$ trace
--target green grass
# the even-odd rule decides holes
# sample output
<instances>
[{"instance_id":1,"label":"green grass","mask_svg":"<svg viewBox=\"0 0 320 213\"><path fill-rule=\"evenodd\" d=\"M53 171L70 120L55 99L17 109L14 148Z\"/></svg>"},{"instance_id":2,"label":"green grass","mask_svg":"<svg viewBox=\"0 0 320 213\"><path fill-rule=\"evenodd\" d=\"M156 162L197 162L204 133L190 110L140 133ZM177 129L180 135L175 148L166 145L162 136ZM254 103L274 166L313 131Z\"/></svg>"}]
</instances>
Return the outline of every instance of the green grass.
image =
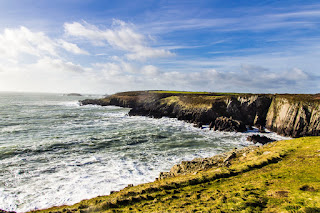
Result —
<instances>
[{"instance_id":1,"label":"green grass","mask_svg":"<svg viewBox=\"0 0 320 213\"><path fill-rule=\"evenodd\" d=\"M284 98L288 100L288 101L292 103L299 102L306 102L311 104L312 103L319 103L320 101L320 94L276 94L275 97L280 98Z\"/></svg>"},{"instance_id":2,"label":"green grass","mask_svg":"<svg viewBox=\"0 0 320 213\"><path fill-rule=\"evenodd\" d=\"M162 93L169 94L200 94L198 95L207 94L212 94L209 92L196 92L180 91L168 91L162 90L164 91L149 91L149 93L157 93L164 94Z\"/></svg>"},{"instance_id":3,"label":"green grass","mask_svg":"<svg viewBox=\"0 0 320 213\"><path fill-rule=\"evenodd\" d=\"M107 102L111 99L119 99L125 102L133 101L137 103L143 104L148 103L157 103L158 100L162 105L178 105L184 109L202 108L206 110L207 109L211 108L213 103L219 100L225 99L228 97L222 94L202 92L191 92L169 91L133 91L131 92L126 92L118 93L104 99L103 100Z\"/></svg>"},{"instance_id":4,"label":"green grass","mask_svg":"<svg viewBox=\"0 0 320 213\"><path fill-rule=\"evenodd\" d=\"M190 97L180 96L169 96L171 97L163 98L161 100L161 104L169 105L173 105L175 104L180 106L184 109L194 109L196 108L209 109L211 108L213 103L225 98L225 96L194 96Z\"/></svg>"},{"instance_id":5,"label":"green grass","mask_svg":"<svg viewBox=\"0 0 320 213\"><path fill-rule=\"evenodd\" d=\"M320 99L320 95L318 94L314 95L310 94L274 94L276 95L268 94L262 94L240 93L225 93L203 92L176 91L157 90L151 90L147 91L136 91L120 92L103 99L107 104L109 100L114 99L118 99L124 102L129 103L129 102L133 103L134 102L142 104L147 103L155 103L159 101L163 104L170 104L168 105L176 104L180 106L184 109L197 108L209 109L215 101L227 100L229 98L246 98L257 95L262 96L271 97L275 97L274 101L284 99L290 103L304 103L308 102L308 105L313 105L317 106Z\"/></svg>"},{"instance_id":6,"label":"green grass","mask_svg":"<svg viewBox=\"0 0 320 213\"><path fill-rule=\"evenodd\" d=\"M209 96L230 96L239 97L237 96L246 97L255 95L259 95L271 97L276 97L285 98L289 100L296 101L312 101L310 102L316 101L320 101L320 94L263 94L241 93L233 93L211 92L201 92L181 91L177 91L157 90L147 90L143 91L130 91L117 93L112 96L142 96L146 95L155 94L170 96L175 95L182 95Z\"/></svg>"},{"instance_id":7,"label":"green grass","mask_svg":"<svg viewBox=\"0 0 320 213\"><path fill-rule=\"evenodd\" d=\"M320 212L320 137L307 137L291 140L271 143L248 153L240 155L230 161L231 165L198 172L194 174L184 175L126 188L109 196L104 196L86 200L72 206L66 206L53 208L37 212L161 212Z\"/></svg>"},{"instance_id":8,"label":"green grass","mask_svg":"<svg viewBox=\"0 0 320 213\"><path fill-rule=\"evenodd\" d=\"M152 91L152 90L147 92L152 93L163 94L167 94L180 95L178 94L185 95L204 95L221 96L230 96L247 95L253 95L250 93L228 93L210 92L199 92L181 91L172 91L160 90Z\"/></svg>"}]
</instances>

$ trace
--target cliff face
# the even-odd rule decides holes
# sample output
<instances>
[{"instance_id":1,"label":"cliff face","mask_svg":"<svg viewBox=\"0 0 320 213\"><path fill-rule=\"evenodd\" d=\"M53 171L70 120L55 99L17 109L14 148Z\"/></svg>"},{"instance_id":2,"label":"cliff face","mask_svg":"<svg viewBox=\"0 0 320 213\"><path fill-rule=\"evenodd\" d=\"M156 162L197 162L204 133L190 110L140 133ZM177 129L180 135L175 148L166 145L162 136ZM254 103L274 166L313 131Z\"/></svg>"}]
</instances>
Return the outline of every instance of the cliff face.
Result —
<instances>
[{"instance_id":1,"label":"cliff face","mask_svg":"<svg viewBox=\"0 0 320 213\"><path fill-rule=\"evenodd\" d=\"M131 108L129 115L139 115L159 118L164 116L178 118L178 119L193 123L200 127L203 125L208 125L215 130L230 131L246 131L246 126L250 126L254 125L259 126L265 126L265 120L267 112L271 102L271 98L266 95L255 95L245 94L242 96L223 94L210 94L169 93L147 92L144 91L140 92L131 92L119 93L103 99L93 100L85 100L81 102L83 105L90 104L96 104L104 106L109 105L113 105Z\"/></svg>"},{"instance_id":2,"label":"cliff face","mask_svg":"<svg viewBox=\"0 0 320 213\"><path fill-rule=\"evenodd\" d=\"M207 96L199 98L200 97L184 96L171 96L160 99L154 97L147 99L148 101L138 103L129 113L131 115L143 115L157 117L167 116L168 117L174 117L197 124L199 126L211 124L213 126L218 117L224 117L239 121L247 125L265 124L265 119L267 110L271 102L271 99L266 97L253 96L247 97L215 97Z\"/></svg>"},{"instance_id":3,"label":"cliff face","mask_svg":"<svg viewBox=\"0 0 320 213\"><path fill-rule=\"evenodd\" d=\"M85 100L80 103L84 104L113 105L131 108L129 115L139 115L159 118L164 116L178 118L178 119L193 123L197 126L208 125L214 130L229 131L246 131L248 127L254 126L258 127L262 130L266 127L279 134L294 137L320 135L320 101L318 96L314 95L265 95L243 94L229 94L207 93L199 94L183 92L179 93L175 92L158 91L143 91L139 92L129 92L119 93L103 99L93 100Z\"/></svg>"},{"instance_id":4,"label":"cliff face","mask_svg":"<svg viewBox=\"0 0 320 213\"><path fill-rule=\"evenodd\" d=\"M307 136L311 136L320 135L320 105L318 101L308 101L294 100L286 98L280 97L274 97L269 109L266 120L266 127L282 135L290 136L294 137Z\"/></svg>"}]
</instances>

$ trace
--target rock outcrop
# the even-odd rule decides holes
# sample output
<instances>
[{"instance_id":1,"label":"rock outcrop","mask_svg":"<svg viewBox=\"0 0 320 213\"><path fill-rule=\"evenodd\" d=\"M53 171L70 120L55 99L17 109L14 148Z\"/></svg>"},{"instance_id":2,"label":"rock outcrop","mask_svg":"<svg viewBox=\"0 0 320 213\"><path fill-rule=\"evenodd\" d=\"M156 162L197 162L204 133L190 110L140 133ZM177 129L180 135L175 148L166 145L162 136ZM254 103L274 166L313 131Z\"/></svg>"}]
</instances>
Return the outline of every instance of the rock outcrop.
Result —
<instances>
[{"instance_id":1,"label":"rock outcrop","mask_svg":"<svg viewBox=\"0 0 320 213\"><path fill-rule=\"evenodd\" d=\"M320 135L320 104L319 100L312 100L308 99L306 100L289 97L281 96L275 96L270 106L266 119L266 127L269 129L282 135L294 137L309 136L316 136Z\"/></svg>"},{"instance_id":2,"label":"rock outcrop","mask_svg":"<svg viewBox=\"0 0 320 213\"><path fill-rule=\"evenodd\" d=\"M181 175L191 174L195 174L200 171L204 171L209 169L223 167L229 167L232 163L234 158L239 158L240 156L244 156L258 148L257 146L251 146L240 149L234 149L229 152L223 153L212 157L204 158L195 158L194 160L188 161L183 161L179 164L174 165L169 172L161 172L159 176L159 179L164 179L169 177L173 177Z\"/></svg>"},{"instance_id":3,"label":"rock outcrop","mask_svg":"<svg viewBox=\"0 0 320 213\"><path fill-rule=\"evenodd\" d=\"M261 136L256 134L252 135L247 137L247 141L250 141L254 143L254 144L259 143L263 144L263 145L267 143L275 141L275 140L272 139L265 136Z\"/></svg>"},{"instance_id":4,"label":"rock outcrop","mask_svg":"<svg viewBox=\"0 0 320 213\"><path fill-rule=\"evenodd\" d=\"M80 104L83 105L95 105L106 106L111 105L110 102L105 101L102 99L87 99L80 101Z\"/></svg>"},{"instance_id":5,"label":"rock outcrop","mask_svg":"<svg viewBox=\"0 0 320 213\"><path fill-rule=\"evenodd\" d=\"M242 132L247 130L247 127L256 126L262 131L267 128L282 135L294 137L320 135L320 99L319 95L277 95L263 94L259 95L251 94L230 94L208 93L198 94L182 92L150 91L138 91L136 92L130 92L118 93L103 99L89 100L80 101L82 105L91 104L95 104L104 106L113 105L131 108L129 115L138 115L159 118L164 116L171 117L193 123L197 126L210 125L211 129L223 131L235 131Z\"/></svg>"},{"instance_id":6,"label":"rock outcrop","mask_svg":"<svg viewBox=\"0 0 320 213\"><path fill-rule=\"evenodd\" d=\"M210 124L210 129L222 131L228 131L243 132L247 130L246 126L244 125L242 121L231 119L233 118L229 118L221 116L221 117L216 118L214 122Z\"/></svg>"},{"instance_id":7,"label":"rock outcrop","mask_svg":"<svg viewBox=\"0 0 320 213\"><path fill-rule=\"evenodd\" d=\"M133 116L136 115L148 116L158 118L165 116L168 117L172 117L189 122L194 123L198 126L207 125L211 124L212 129L224 131L246 131L245 125L265 125L265 119L268 108L272 99L266 96L250 95L240 97L232 96L197 95L193 95L162 93L138 92L128 92L126 93L119 93L104 99L92 100L85 100L80 103L84 105L89 104L95 104L104 106L109 105L113 105L131 108L129 115Z\"/></svg>"}]
</instances>

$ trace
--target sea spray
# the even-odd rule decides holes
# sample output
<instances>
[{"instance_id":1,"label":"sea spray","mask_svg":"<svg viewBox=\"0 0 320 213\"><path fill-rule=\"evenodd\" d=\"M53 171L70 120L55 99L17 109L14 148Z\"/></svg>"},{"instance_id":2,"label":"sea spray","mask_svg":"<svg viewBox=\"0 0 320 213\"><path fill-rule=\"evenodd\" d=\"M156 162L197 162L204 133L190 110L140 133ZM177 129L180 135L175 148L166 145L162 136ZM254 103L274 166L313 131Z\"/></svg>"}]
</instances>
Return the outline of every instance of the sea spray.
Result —
<instances>
[{"instance_id":1,"label":"sea spray","mask_svg":"<svg viewBox=\"0 0 320 213\"><path fill-rule=\"evenodd\" d=\"M118 190L130 184L137 184L152 181L163 171L168 171L174 165L183 160L191 160L196 157L208 157L231 149L235 147L239 148L250 144L245 138L255 132L243 133L231 133L211 131L207 128L203 129L196 128L191 124L175 119L167 118L155 119L138 116L128 116L129 109L111 106L106 107L94 106L79 106L78 99L87 97L74 97L51 94L0 93L0 209L19 211L25 211L50 207L55 205L72 204L82 200L101 195L109 194L111 190ZM270 138L280 139L284 138L271 133L266 133Z\"/></svg>"}]
</instances>

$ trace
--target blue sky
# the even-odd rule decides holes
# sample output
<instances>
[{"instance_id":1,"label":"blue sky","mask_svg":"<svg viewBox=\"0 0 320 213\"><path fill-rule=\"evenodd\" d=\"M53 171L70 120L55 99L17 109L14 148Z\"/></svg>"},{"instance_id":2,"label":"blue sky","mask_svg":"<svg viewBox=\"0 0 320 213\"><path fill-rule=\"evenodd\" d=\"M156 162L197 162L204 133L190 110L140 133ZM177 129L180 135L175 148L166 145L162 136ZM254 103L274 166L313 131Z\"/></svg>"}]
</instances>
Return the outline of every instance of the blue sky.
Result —
<instances>
[{"instance_id":1,"label":"blue sky","mask_svg":"<svg viewBox=\"0 0 320 213\"><path fill-rule=\"evenodd\" d=\"M13 0L0 2L0 91L61 92L100 93L111 93L128 90L160 89L227 92L280 93L318 93L320 88L320 75L318 69L320 62L320 3L316 1L276 1L272 0L262 1L214 1L133 1L61 0L54 1Z\"/></svg>"}]
</instances>

